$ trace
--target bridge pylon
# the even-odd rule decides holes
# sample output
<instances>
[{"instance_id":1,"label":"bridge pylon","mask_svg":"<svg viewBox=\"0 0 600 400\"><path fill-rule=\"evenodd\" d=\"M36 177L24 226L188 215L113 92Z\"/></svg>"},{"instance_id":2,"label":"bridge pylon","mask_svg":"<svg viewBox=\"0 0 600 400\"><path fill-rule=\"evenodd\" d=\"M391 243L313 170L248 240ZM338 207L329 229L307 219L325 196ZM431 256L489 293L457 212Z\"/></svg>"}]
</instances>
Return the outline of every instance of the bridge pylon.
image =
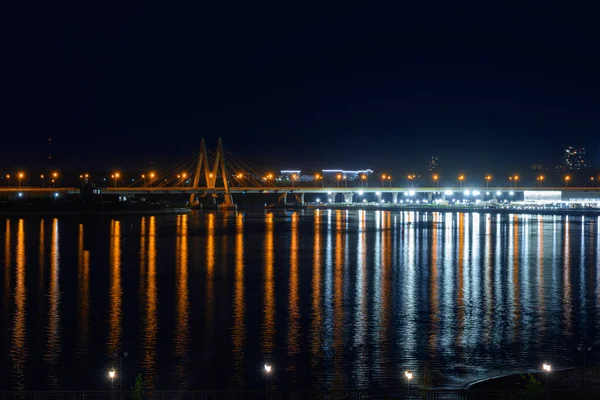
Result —
<instances>
[{"instance_id":1,"label":"bridge pylon","mask_svg":"<svg viewBox=\"0 0 600 400\"><path fill-rule=\"evenodd\" d=\"M198 161L194 175L192 186L195 189L199 188L200 178L203 171L206 183L206 187L210 189L215 189L218 173L220 172L223 180L224 200L224 204L227 206L234 206L231 194L229 188L228 176L222 142L221 138L219 136L218 140L216 156L214 161L212 167L209 167L209 162L204 138L201 139L200 151ZM199 198L193 192L190 196L190 204L193 204Z\"/></svg>"}]
</instances>

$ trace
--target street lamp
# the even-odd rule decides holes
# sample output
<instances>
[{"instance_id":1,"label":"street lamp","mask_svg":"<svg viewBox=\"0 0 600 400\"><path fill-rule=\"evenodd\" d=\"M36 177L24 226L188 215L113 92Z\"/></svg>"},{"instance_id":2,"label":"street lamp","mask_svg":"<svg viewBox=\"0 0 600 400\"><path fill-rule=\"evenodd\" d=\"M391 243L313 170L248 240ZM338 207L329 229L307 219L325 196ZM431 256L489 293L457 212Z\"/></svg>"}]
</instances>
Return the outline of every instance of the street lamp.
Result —
<instances>
[{"instance_id":1,"label":"street lamp","mask_svg":"<svg viewBox=\"0 0 600 400\"><path fill-rule=\"evenodd\" d=\"M111 380L111 391L113 390L114 384L114 380L116 373L115 369L113 368L111 368L108 373L109 377Z\"/></svg>"},{"instance_id":2,"label":"street lamp","mask_svg":"<svg viewBox=\"0 0 600 400\"><path fill-rule=\"evenodd\" d=\"M337 177L337 187L339 187L339 183L342 178L342 175L341 174L337 174L336 179Z\"/></svg>"},{"instance_id":3,"label":"street lamp","mask_svg":"<svg viewBox=\"0 0 600 400\"><path fill-rule=\"evenodd\" d=\"M391 184L391 179L392 179L391 175L388 175L387 178L389 182L389 186L391 189L392 182Z\"/></svg>"},{"instance_id":4,"label":"street lamp","mask_svg":"<svg viewBox=\"0 0 600 400\"><path fill-rule=\"evenodd\" d=\"M538 183L541 188L543 186L543 182L545 178L543 175L541 175L537 177Z\"/></svg>"},{"instance_id":5,"label":"street lamp","mask_svg":"<svg viewBox=\"0 0 600 400\"><path fill-rule=\"evenodd\" d=\"M368 188L368 184L367 175L363 174L361 176L361 180L364 181L364 184L360 186L365 186L363 187Z\"/></svg>"},{"instance_id":6,"label":"street lamp","mask_svg":"<svg viewBox=\"0 0 600 400\"><path fill-rule=\"evenodd\" d=\"M115 172L112 176L113 179L114 177L114 186L117 187L117 181L120 175L119 172Z\"/></svg>"},{"instance_id":7,"label":"street lamp","mask_svg":"<svg viewBox=\"0 0 600 400\"><path fill-rule=\"evenodd\" d=\"M432 178L434 182L434 187L437 187L438 186L438 182L439 176L436 174L435 173L432 177Z\"/></svg>"},{"instance_id":8,"label":"street lamp","mask_svg":"<svg viewBox=\"0 0 600 400\"><path fill-rule=\"evenodd\" d=\"M385 186L384 185L384 180L386 179L386 175L384 174L382 174L381 179L381 187Z\"/></svg>"},{"instance_id":9,"label":"street lamp","mask_svg":"<svg viewBox=\"0 0 600 400\"><path fill-rule=\"evenodd\" d=\"M546 396L548 399L548 377L552 369L551 365L548 363L544 362L542 368L543 366L543 371L547 372L546 373Z\"/></svg>"},{"instance_id":10,"label":"street lamp","mask_svg":"<svg viewBox=\"0 0 600 400\"><path fill-rule=\"evenodd\" d=\"M581 345L580 344L577 348L578 352L583 352L583 374L584 392L584 396L586 396L586 370L585 372L586 364L586 352L591 352L592 347L587 347L587 348Z\"/></svg>"},{"instance_id":11,"label":"street lamp","mask_svg":"<svg viewBox=\"0 0 600 400\"><path fill-rule=\"evenodd\" d=\"M41 186L43 189L44 185L44 175L42 174L41 173L40 178L42 183Z\"/></svg>"},{"instance_id":12,"label":"street lamp","mask_svg":"<svg viewBox=\"0 0 600 400\"><path fill-rule=\"evenodd\" d=\"M7 174L6 176L8 183L8 188L10 188L10 174Z\"/></svg>"},{"instance_id":13,"label":"street lamp","mask_svg":"<svg viewBox=\"0 0 600 400\"><path fill-rule=\"evenodd\" d=\"M464 179L465 179L465 176L461 174L461 175L458 176L458 179L460 183L460 187L462 188Z\"/></svg>"},{"instance_id":14,"label":"street lamp","mask_svg":"<svg viewBox=\"0 0 600 400\"><path fill-rule=\"evenodd\" d=\"M154 172L151 172L149 175L150 179L151 179L150 183L154 180L155 176L156 176Z\"/></svg>"},{"instance_id":15,"label":"street lamp","mask_svg":"<svg viewBox=\"0 0 600 400\"><path fill-rule=\"evenodd\" d=\"M487 188L489 188L489 182L490 182L492 178L491 175L486 175L485 177Z\"/></svg>"},{"instance_id":16,"label":"street lamp","mask_svg":"<svg viewBox=\"0 0 600 400\"><path fill-rule=\"evenodd\" d=\"M59 176L57 172L53 172L52 175L52 179L53 177L52 181L54 189L56 187L56 183L58 176Z\"/></svg>"},{"instance_id":17,"label":"street lamp","mask_svg":"<svg viewBox=\"0 0 600 400\"><path fill-rule=\"evenodd\" d=\"M413 378L413 374L410 370L406 370L405 373L404 373L407 380L407 393L410 394L410 388L411 382Z\"/></svg>"},{"instance_id":18,"label":"street lamp","mask_svg":"<svg viewBox=\"0 0 600 400\"><path fill-rule=\"evenodd\" d=\"M320 179L322 182L322 187L324 187L324 184L323 179L321 175L317 173L316 175L315 173L315 187L317 187L317 184Z\"/></svg>"},{"instance_id":19,"label":"street lamp","mask_svg":"<svg viewBox=\"0 0 600 400\"><path fill-rule=\"evenodd\" d=\"M269 395L269 379L272 371L272 367L269 363L265 363L264 366L265 373L266 377L266 396L268 399Z\"/></svg>"},{"instance_id":20,"label":"street lamp","mask_svg":"<svg viewBox=\"0 0 600 400\"><path fill-rule=\"evenodd\" d=\"M565 187L568 188L568 184L570 180L570 176L568 175L564 177L565 181Z\"/></svg>"},{"instance_id":21,"label":"street lamp","mask_svg":"<svg viewBox=\"0 0 600 400\"><path fill-rule=\"evenodd\" d=\"M592 182L591 186L594 187L594 182L595 178L594 177L590 177L590 181Z\"/></svg>"},{"instance_id":22,"label":"street lamp","mask_svg":"<svg viewBox=\"0 0 600 400\"><path fill-rule=\"evenodd\" d=\"M21 187L21 179L22 179L24 175L21 171L18 175L18 186L20 190Z\"/></svg>"}]
</instances>

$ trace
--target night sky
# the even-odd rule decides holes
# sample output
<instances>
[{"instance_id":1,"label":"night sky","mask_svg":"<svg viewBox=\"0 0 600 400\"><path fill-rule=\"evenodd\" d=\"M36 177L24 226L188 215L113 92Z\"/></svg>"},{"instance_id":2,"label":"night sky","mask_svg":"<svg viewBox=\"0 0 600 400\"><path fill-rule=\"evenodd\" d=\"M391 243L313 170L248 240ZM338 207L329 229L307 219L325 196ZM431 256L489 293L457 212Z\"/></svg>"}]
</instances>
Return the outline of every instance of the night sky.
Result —
<instances>
[{"instance_id":1,"label":"night sky","mask_svg":"<svg viewBox=\"0 0 600 400\"><path fill-rule=\"evenodd\" d=\"M210 8L203 1L194 6L178 7L166 2L163 7L121 4L118 8L40 9L3 13L2 102L0 112L3 145L0 151L0 168L11 169L15 165L30 168L46 164L47 151L54 153L52 163L60 167L119 168L165 162L191 153L204 135L210 148L221 135L228 150L259 168L371 168L394 172L425 171L429 156L438 155L442 169L515 171L539 162L549 167L559 163L565 145L585 145L597 166L600 162L600 50L594 10L547 9L544 3L519 4L514 9L459 7L457 2L427 3L426 9L357 7L346 4L311 6L301 2L280 2L278 7L256 8L256 1L242 6L229 2L221 8ZM48 150L48 120L52 120L52 150Z\"/></svg>"}]
</instances>

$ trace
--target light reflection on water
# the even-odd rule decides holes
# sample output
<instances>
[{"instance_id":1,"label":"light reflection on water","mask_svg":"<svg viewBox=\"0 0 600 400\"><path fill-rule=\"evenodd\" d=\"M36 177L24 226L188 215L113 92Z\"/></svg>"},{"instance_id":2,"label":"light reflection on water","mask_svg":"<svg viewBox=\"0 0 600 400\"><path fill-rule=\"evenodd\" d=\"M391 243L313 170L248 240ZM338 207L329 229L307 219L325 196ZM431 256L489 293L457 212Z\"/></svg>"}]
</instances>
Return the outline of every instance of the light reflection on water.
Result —
<instances>
[{"instance_id":1,"label":"light reflection on water","mask_svg":"<svg viewBox=\"0 0 600 400\"><path fill-rule=\"evenodd\" d=\"M106 388L106 367L118 362L114 354L129 350L125 366L132 381L139 372L150 389L189 388L265 387L260 367L267 358L275 364L273 387L388 387L401 384L401 370L412 369L417 375L426 361L435 373L437 385L454 386L503 371L534 367L546 358L558 367L579 363L578 344L583 341L597 348L595 332L600 328L600 218L521 215L326 210L316 211L184 215L82 220L60 219L6 219L2 231L4 247L2 310L1 362L10 372L10 381L0 380L1 388ZM77 369L66 367L77 359Z\"/></svg>"}]
</instances>

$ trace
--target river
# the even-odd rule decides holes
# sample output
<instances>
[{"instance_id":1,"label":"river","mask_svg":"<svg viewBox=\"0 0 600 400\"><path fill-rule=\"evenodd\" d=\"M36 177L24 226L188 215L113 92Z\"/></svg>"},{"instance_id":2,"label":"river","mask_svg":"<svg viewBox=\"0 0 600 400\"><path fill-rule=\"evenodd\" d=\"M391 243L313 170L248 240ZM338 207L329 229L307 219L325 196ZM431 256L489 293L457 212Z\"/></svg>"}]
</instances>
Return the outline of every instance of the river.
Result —
<instances>
[{"instance_id":1,"label":"river","mask_svg":"<svg viewBox=\"0 0 600 400\"><path fill-rule=\"evenodd\" d=\"M411 369L417 378L427 369L438 387L458 387L475 380L514 370L539 367L545 360L559 367L581 364L581 355L576 348L581 342L595 347L587 360L596 357L600 322L600 217L480 213L335 210L289 211L234 213L195 212L189 215L94 217L0 218L1 275L0 360L0 389L107 389L109 368L120 369L116 353L128 352L122 362L126 385L130 388L138 372L149 387L157 389L264 388L263 364L267 361L274 366L270 384L275 388L387 388L403 384L404 370Z\"/></svg>"}]
</instances>

